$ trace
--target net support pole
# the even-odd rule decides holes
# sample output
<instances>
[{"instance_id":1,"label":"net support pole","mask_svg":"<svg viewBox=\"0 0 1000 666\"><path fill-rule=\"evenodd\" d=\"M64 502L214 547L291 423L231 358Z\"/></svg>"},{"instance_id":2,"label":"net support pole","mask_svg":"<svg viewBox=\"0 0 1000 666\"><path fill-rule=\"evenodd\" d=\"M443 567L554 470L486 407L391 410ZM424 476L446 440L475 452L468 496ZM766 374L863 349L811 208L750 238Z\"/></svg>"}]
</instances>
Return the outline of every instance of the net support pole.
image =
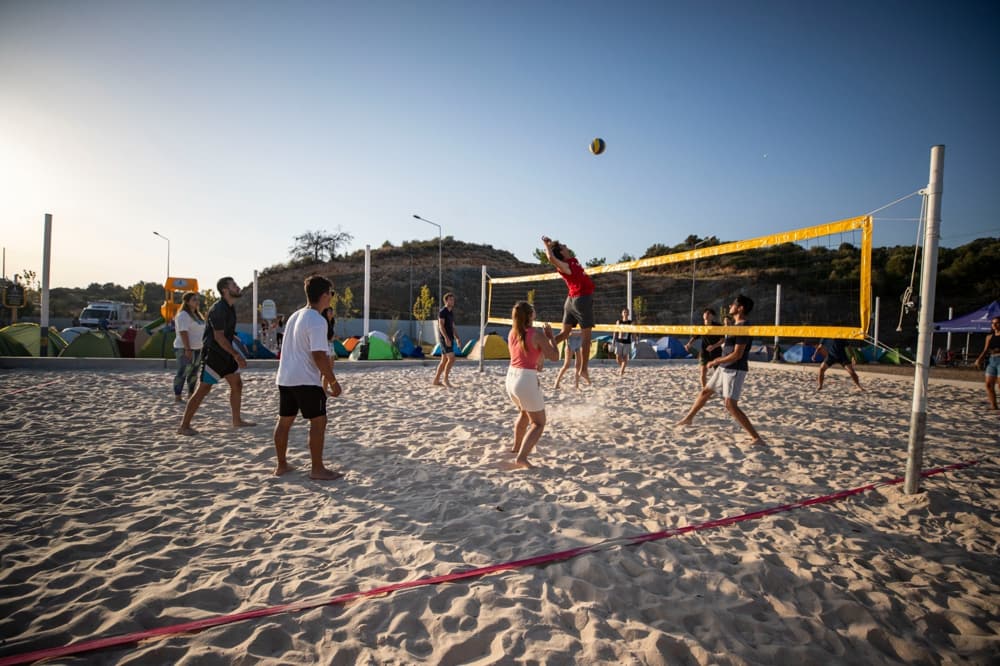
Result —
<instances>
[{"instance_id":1,"label":"net support pole","mask_svg":"<svg viewBox=\"0 0 1000 666\"><path fill-rule=\"evenodd\" d=\"M49 345L49 289L51 252L52 214L45 214L44 218L42 276L40 314L40 357L47 357Z\"/></svg>"},{"instance_id":2,"label":"net support pole","mask_svg":"<svg viewBox=\"0 0 1000 666\"><path fill-rule=\"evenodd\" d=\"M486 265L481 265L481 310L479 334L480 355L479 356L479 373L484 372L484 360L485 350L484 341L487 301L486 303L487 285L487 276Z\"/></svg>"},{"instance_id":3,"label":"net support pole","mask_svg":"<svg viewBox=\"0 0 1000 666\"><path fill-rule=\"evenodd\" d=\"M632 299L633 289L633 273L630 269L626 274L627 279L626 284L626 304L629 314L629 318L633 320L633 303Z\"/></svg>"},{"instance_id":4,"label":"net support pole","mask_svg":"<svg viewBox=\"0 0 1000 666\"><path fill-rule=\"evenodd\" d=\"M252 327L251 336L252 340L259 340L260 338L258 322L258 309L259 305L258 292L258 272L255 268L253 272L253 294ZM256 349L252 350L256 353Z\"/></svg>"},{"instance_id":5,"label":"net support pole","mask_svg":"<svg viewBox=\"0 0 1000 666\"><path fill-rule=\"evenodd\" d=\"M366 343L369 333L369 317L371 270L371 254L370 245L365 245L364 276L364 291L363 314L363 336Z\"/></svg>"},{"instance_id":6,"label":"net support pole","mask_svg":"<svg viewBox=\"0 0 1000 666\"><path fill-rule=\"evenodd\" d=\"M776 327L780 326L781 289L781 285L777 283L776 288L775 319L775 325ZM779 335L774 335L774 351L772 361L776 362L780 359L779 350Z\"/></svg>"},{"instance_id":7,"label":"net support pole","mask_svg":"<svg viewBox=\"0 0 1000 666\"><path fill-rule=\"evenodd\" d=\"M940 215L943 178L944 145L936 145L931 148L930 177L928 185L923 259L921 271L920 306L918 332L918 341L907 461L904 488L905 494L913 494L919 491L926 424L928 374L933 336L933 318L940 230Z\"/></svg>"},{"instance_id":8,"label":"net support pole","mask_svg":"<svg viewBox=\"0 0 1000 666\"><path fill-rule=\"evenodd\" d=\"M874 323L873 340L875 349L877 350L878 346L879 337L880 297L876 296L875 300L874 317ZM877 357L877 351L876 352Z\"/></svg>"},{"instance_id":9,"label":"net support pole","mask_svg":"<svg viewBox=\"0 0 1000 666\"><path fill-rule=\"evenodd\" d=\"M952 342L951 331L948 331L946 337L946 352L950 352ZM948 321L952 320L953 316L953 308L949 306L948 313Z\"/></svg>"}]
</instances>

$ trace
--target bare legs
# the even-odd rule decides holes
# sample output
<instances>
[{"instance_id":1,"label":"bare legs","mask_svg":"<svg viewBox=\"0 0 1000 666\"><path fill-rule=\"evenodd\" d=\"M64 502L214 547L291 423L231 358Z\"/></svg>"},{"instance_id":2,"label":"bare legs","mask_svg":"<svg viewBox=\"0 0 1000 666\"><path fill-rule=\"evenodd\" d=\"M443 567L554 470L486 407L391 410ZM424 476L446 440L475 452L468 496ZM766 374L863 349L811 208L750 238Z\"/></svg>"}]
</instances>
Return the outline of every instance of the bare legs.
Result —
<instances>
[{"instance_id":1,"label":"bare legs","mask_svg":"<svg viewBox=\"0 0 1000 666\"><path fill-rule=\"evenodd\" d=\"M440 386L444 386L451 388L449 381L450 370L455 361L455 354L442 351L440 363L437 368L435 376L433 381L433 385Z\"/></svg>"},{"instance_id":2,"label":"bare legs","mask_svg":"<svg viewBox=\"0 0 1000 666\"><path fill-rule=\"evenodd\" d=\"M997 377L987 376L985 382L986 390L988 399L991 409L997 410L998 406L996 392L996 388Z\"/></svg>"},{"instance_id":3,"label":"bare legs","mask_svg":"<svg viewBox=\"0 0 1000 666\"><path fill-rule=\"evenodd\" d=\"M544 410L533 412L521 410L514 429L514 444L511 450L516 456L514 464L516 468L530 468L535 467L527 459L543 433L546 422L546 414Z\"/></svg>"},{"instance_id":4,"label":"bare legs","mask_svg":"<svg viewBox=\"0 0 1000 666\"><path fill-rule=\"evenodd\" d=\"M181 425L177 429L178 434L189 435L194 435L198 432L191 427L191 422L200 405L211 390L213 385L201 381L187 403ZM225 376L230 388L230 403L232 415L232 424L234 428L254 426L256 424L241 418L242 381L241 377L237 372Z\"/></svg>"},{"instance_id":5,"label":"bare legs","mask_svg":"<svg viewBox=\"0 0 1000 666\"><path fill-rule=\"evenodd\" d=\"M325 437L325 430L328 416L322 415L309 420L309 431L308 440L311 462L310 478L318 480L332 480L340 478L343 474L326 468L322 459ZM286 458L289 434L296 417L279 417L274 430L274 440L277 462L274 475L278 476L287 473L293 469L287 462Z\"/></svg>"},{"instance_id":6,"label":"bare legs","mask_svg":"<svg viewBox=\"0 0 1000 666\"><path fill-rule=\"evenodd\" d=\"M725 403L726 409L751 437L751 444L757 444L761 443L761 439L758 433L744 412L739 408L737 400L726 398ZM684 418L677 422L677 426L687 426L692 424L694 417L715 393L712 389L704 388L697 396L694 403Z\"/></svg>"},{"instance_id":7,"label":"bare legs","mask_svg":"<svg viewBox=\"0 0 1000 666\"><path fill-rule=\"evenodd\" d=\"M573 352L569 350L569 346L567 341L564 352L565 356L563 364L559 371L555 384L555 388L558 389L564 375L568 370L575 357L577 366L579 366L579 352ZM577 388L579 384L579 378L577 374L576 378L575 385Z\"/></svg>"},{"instance_id":8,"label":"bare legs","mask_svg":"<svg viewBox=\"0 0 1000 666\"><path fill-rule=\"evenodd\" d=\"M589 363L591 346L592 328L581 328L581 364L578 370L578 375L582 378L590 385L591 381L589 377Z\"/></svg>"},{"instance_id":9,"label":"bare legs","mask_svg":"<svg viewBox=\"0 0 1000 666\"><path fill-rule=\"evenodd\" d=\"M849 365L841 365L850 376L857 390L864 391L864 390L860 384L859 378L853 367ZM830 366L824 363L820 367L818 377L818 383L817 390L822 390L824 383L825 373Z\"/></svg>"}]
</instances>

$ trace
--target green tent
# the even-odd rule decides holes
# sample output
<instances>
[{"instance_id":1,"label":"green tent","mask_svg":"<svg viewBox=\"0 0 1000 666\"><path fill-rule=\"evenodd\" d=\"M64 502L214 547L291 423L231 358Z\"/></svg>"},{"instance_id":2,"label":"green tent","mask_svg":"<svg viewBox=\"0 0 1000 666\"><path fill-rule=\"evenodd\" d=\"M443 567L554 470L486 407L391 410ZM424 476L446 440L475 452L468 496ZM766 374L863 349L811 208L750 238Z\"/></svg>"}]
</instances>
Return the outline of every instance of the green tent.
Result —
<instances>
[{"instance_id":1,"label":"green tent","mask_svg":"<svg viewBox=\"0 0 1000 666\"><path fill-rule=\"evenodd\" d=\"M32 355L28 349L20 342L1 330L0 332L0 356L19 357L27 357Z\"/></svg>"},{"instance_id":2,"label":"green tent","mask_svg":"<svg viewBox=\"0 0 1000 666\"><path fill-rule=\"evenodd\" d=\"M398 349L390 342L373 335L368 337L367 352L367 360L401 360L402 356ZM361 355L364 345L359 342L349 356L351 360L364 360Z\"/></svg>"},{"instance_id":3,"label":"green tent","mask_svg":"<svg viewBox=\"0 0 1000 666\"><path fill-rule=\"evenodd\" d=\"M152 335L149 338L136 353L136 357L143 358L155 358L174 359L175 355L173 347L175 336L175 332L172 327L162 327Z\"/></svg>"},{"instance_id":4,"label":"green tent","mask_svg":"<svg viewBox=\"0 0 1000 666\"><path fill-rule=\"evenodd\" d=\"M40 356L40 324L24 322L10 325L0 330L4 334L20 343L28 352L32 356ZM49 326L49 343L48 356L58 356L67 345L66 341L61 336L58 330Z\"/></svg>"},{"instance_id":5,"label":"green tent","mask_svg":"<svg viewBox=\"0 0 1000 666\"><path fill-rule=\"evenodd\" d=\"M116 358L120 356L117 341L117 336L110 332L94 330L77 336L60 354L61 357L110 358Z\"/></svg>"}]
</instances>

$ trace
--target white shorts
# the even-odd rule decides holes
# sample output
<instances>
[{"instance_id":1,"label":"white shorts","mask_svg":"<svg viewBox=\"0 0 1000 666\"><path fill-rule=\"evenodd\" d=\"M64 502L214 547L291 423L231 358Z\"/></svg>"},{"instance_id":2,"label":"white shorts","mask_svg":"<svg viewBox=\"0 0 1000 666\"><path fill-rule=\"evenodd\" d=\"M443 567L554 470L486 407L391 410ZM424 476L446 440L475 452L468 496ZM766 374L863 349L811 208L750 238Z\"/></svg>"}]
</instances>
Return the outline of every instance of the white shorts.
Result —
<instances>
[{"instance_id":1,"label":"white shorts","mask_svg":"<svg viewBox=\"0 0 1000 666\"><path fill-rule=\"evenodd\" d=\"M740 397L747 371L743 370L734 370L717 367L707 382L706 389L721 393L723 398L738 401Z\"/></svg>"},{"instance_id":2,"label":"white shorts","mask_svg":"<svg viewBox=\"0 0 1000 666\"><path fill-rule=\"evenodd\" d=\"M509 367L505 384L507 392L514 404L521 410L531 412L543 411L545 407L543 396L540 386L537 371L533 369L528 369Z\"/></svg>"}]
</instances>

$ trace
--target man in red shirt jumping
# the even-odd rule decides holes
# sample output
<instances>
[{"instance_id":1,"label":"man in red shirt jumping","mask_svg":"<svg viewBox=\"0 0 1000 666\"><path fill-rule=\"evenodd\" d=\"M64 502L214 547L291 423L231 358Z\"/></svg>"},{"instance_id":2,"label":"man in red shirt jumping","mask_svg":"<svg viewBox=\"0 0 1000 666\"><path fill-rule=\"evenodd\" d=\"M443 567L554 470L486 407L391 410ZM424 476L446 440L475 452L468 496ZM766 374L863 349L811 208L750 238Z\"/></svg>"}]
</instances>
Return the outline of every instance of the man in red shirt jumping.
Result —
<instances>
[{"instance_id":1,"label":"man in red shirt jumping","mask_svg":"<svg viewBox=\"0 0 1000 666\"><path fill-rule=\"evenodd\" d=\"M595 324L593 305L594 284L572 252L567 246L544 235L542 239L545 246L548 260L556 269L568 288L568 296L565 302L561 332L554 338L557 344L568 338L574 327L579 325L581 330L581 349L582 363L577 369L578 377L590 384L589 371L589 364L592 330Z\"/></svg>"}]
</instances>

